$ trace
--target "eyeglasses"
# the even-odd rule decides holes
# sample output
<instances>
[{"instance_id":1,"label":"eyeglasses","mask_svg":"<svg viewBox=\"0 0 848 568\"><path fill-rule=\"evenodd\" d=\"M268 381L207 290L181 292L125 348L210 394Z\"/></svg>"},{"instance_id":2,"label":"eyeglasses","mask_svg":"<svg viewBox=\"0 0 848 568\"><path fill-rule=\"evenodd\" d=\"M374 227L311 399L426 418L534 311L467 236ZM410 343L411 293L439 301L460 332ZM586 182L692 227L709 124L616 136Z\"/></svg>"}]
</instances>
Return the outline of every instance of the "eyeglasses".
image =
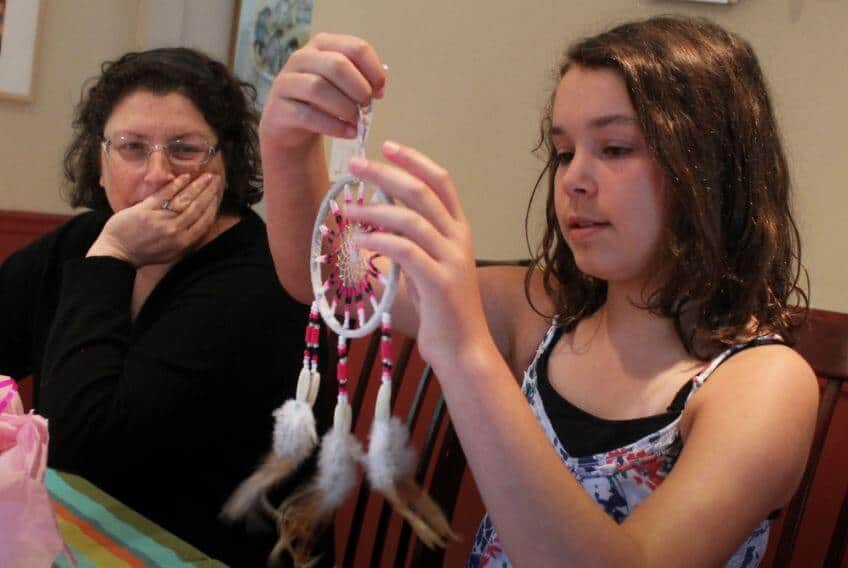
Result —
<instances>
[{"instance_id":1,"label":"eyeglasses","mask_svg":"<svg viewBox=\"0 0 848 568\"><path fill-rule=\"evenodd\" d=\"M173 167L179 169L196 169L208 163L218 150L217 145L212 145L202 137L195 135L191 135L173 140L164 144L153 144L142 138L121 135L113 139L104 138L101 143L104 152L110 157L115 154L126 163L137 166L141 166L145 164L152 153L158 150L162 150Z\"/></svg>"}]
</instances>

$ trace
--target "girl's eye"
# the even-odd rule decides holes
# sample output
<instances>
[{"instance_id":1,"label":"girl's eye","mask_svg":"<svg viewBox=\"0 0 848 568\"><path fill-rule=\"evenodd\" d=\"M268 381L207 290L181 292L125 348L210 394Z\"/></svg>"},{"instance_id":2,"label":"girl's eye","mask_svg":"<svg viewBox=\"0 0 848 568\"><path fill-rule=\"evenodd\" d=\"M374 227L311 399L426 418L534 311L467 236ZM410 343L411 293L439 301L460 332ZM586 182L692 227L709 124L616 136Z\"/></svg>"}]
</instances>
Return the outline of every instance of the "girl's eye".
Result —
<instances>
[{"instance_id":1,"label":"girl's eye","mask_svg":"<svg viewBox=\"0 0 848 568\"><path fill-rule=\"evenodd\" d=\"M623 146L606 146L603 150L604 154L611 157L620 157L625 156L632 153L633 149L629 147Z\"/></svg>"},{"instance_id":2,"label":"girl's eye","mask_svg":"<svg viewBox=\"0 0 848 568\"><path fill-rule=\"evenodd\" d=\"M557 165L566 165L570 163L573 159L574 155L574 151L565 151L563 152L558 152L555 158Z\"/></svg>"}]
</instances>

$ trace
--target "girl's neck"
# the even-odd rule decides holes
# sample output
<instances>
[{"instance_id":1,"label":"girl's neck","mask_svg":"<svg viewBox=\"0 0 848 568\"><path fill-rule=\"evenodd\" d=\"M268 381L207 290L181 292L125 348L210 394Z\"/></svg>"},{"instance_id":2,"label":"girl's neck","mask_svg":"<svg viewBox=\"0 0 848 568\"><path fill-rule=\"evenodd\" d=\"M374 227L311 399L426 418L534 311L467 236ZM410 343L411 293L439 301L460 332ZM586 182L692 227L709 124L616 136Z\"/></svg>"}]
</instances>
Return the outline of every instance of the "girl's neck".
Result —
<instances>
[{"instance_id":1,"label":"girl's neck","mask_svg":"<svg viewBox=\"0 0 848 568\"><path fill-rule=\"evenodd\" d=\"M567 346L575 353L587 354L597 360L602 360L603 373L633 379L653 379L675 370L687 375L692 373L701 363L687 351L677 333L672 319L656 315L644 307L643 297L624 293L617 287L609 286L606 303L596 312L578 323Z\"/></svg>"},{"instance_id":2,"label":"girl's neck","mask_svg":"<svg viewBox=\"0 0 848 568\"><path fill-rule=\"evenodd\" d=\"M641 286L637 288L619 286L609 283L606 301L597 312L587 319L588 326L583 326L593 335L599 334L611 342L623 346L627 345L638 351L640 345L664 346L684 354L685 349L677 333L673 320L656 314L646 308L646 296Z\"/></svg>"}]
</instances>

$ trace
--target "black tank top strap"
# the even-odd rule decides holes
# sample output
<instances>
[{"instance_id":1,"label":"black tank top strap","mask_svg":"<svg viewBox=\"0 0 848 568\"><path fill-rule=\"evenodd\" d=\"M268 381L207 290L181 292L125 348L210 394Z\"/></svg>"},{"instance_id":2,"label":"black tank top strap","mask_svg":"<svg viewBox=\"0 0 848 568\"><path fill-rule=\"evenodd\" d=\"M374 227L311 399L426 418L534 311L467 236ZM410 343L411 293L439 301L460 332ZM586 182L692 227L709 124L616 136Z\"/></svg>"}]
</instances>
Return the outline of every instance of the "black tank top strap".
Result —
<instances>
[{"instance_id":1,"label":"black tank top strap","mask_svg":"<svg viewBox=\"0 0 848 568\"><path fill-rule=\"evenodd\" d=\"M719 366L735 355L750 348L766 345L785 345L785 342L779 334L772 333L762 335L743 343L736 344L719 353L716 357L712 359L708 365L694 377L695 387L690 394L690 396L706 381Z\"/></svg>"},{"instance_id":2,"label":"black tank top strap","mask_svg":"<svg viewBox=\"0 0 848 568\"><path fill-rule=\"evenodd\" d=\"M759 346L776 344L785 345L784 339L775 334L757 337L748 342L731 347L720 354L703 370L691 381L687 381L678 392L668 408L668 412L682 412L689 397L693 394L695 383L699 381L703 383L715 370L719 366L735 355L749 348Z\"/></svg>"}]
</instances>

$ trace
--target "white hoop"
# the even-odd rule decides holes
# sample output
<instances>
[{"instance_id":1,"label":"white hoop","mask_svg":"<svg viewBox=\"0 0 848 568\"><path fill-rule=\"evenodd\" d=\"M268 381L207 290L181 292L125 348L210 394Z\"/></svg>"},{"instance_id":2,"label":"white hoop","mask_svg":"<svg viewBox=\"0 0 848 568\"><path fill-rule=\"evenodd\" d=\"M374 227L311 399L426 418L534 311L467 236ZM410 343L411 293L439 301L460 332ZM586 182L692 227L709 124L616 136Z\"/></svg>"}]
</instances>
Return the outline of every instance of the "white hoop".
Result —
<instances>
[{"instance_id":1,"label":"white hoop","mask_svg":"<svg viewBox=\"0 0 848 568\"><path fill-rule=\"evenodd\" d=\"M399 273L399 267L395 261L391 260L389 273L385 283L382 296L376 306L372 306L373 314L364 321L359 321L359 326L355 328L348 327L338 320L338 316L331 307L327 299L327 289L321 273L324 263L319 260L324 254L322 248L324 237L322 231L330 211L331 205L346 186L357 185L364 182L351 176L346 176L332 185L319 208L312 234L310 261L310 273L313 292L321 316L325 322L337 335L348 338L358 338L371 334L380 324L381 314L389 310L395 295ZM372 198L386 204L392 204L393 200L389 197L377 186L370 185L373 191Z\"/></svg>"}]
</instances>

